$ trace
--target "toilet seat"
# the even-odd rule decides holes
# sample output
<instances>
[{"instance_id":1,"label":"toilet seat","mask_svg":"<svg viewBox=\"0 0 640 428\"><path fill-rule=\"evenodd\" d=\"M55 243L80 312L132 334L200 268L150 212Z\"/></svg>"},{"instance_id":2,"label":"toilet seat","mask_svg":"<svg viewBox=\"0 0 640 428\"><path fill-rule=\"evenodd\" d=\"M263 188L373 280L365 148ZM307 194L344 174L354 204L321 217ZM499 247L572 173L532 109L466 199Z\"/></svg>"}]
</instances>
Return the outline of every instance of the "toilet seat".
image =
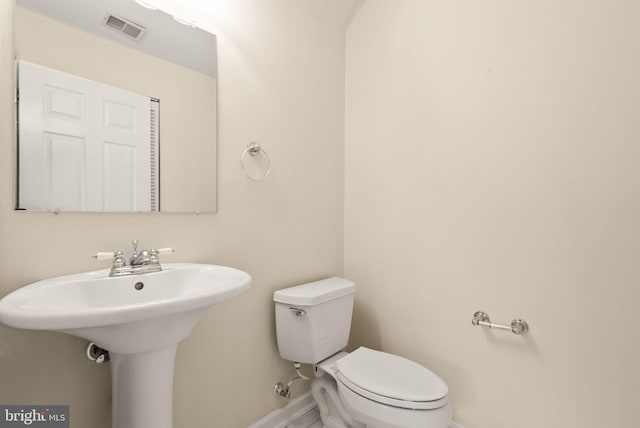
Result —
<instances>
[{"instance_id":1,"label":"toilet seat","mask_svg":"<svg viewBox=\"0 0 640 428\"><path fill-rule=\"evenodd\" d=\"M336 361L337 372L336 377L344 386L359 395L378 403L401 408L417 410L427 410L440 408L448 403L448 388L445 382L428 369L410 360L394 355L361 347L344 357Z\"/></svg>"}]
</instances>

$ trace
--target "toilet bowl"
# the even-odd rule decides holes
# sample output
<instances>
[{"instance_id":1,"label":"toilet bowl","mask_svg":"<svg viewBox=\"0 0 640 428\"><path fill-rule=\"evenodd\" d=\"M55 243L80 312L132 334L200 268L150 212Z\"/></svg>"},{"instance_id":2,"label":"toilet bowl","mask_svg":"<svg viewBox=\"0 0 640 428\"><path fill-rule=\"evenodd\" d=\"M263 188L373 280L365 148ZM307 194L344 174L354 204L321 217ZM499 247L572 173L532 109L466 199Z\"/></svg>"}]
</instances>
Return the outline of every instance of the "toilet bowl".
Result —
<instances>
[{"instance_id":1,"label":"toilet bowl","mask_svg":"<svg viewBox=\"0 0 640 428\"><path fill-rule=\"evenodd\" d=\"M346 421L345 427L399 428L446 428L452 420L452 413L448 398L448 387L437 375L419 364L395 355L360 347L351 353L341 352L317 364L316 378L312 383L312 394L319 406L322 417L323 412L334 420L339 417ZM344 417L345 413L351 420ZM337 394L330 393L337 390Z\"/></svg>"},{"instance_id":2,"label":"toilet bowl","mask_svg":"<svg viewBox=\"0 0 640 428\"><path fill-rule=\"evenodd\" d=\"M314 364L316 368L316 378L312 381L311 392L318 405L323 423L328 428L447 428L452 421L452 412L446 383L430 370L410 360L391 354L361 347L350 353L344 352L349 334L355 287L353 282L340 278L331 278L324 280L276 291L273 298L276 303L276 327L278 347L283 358L295 362Z\"/></svg>"}]
</instances>

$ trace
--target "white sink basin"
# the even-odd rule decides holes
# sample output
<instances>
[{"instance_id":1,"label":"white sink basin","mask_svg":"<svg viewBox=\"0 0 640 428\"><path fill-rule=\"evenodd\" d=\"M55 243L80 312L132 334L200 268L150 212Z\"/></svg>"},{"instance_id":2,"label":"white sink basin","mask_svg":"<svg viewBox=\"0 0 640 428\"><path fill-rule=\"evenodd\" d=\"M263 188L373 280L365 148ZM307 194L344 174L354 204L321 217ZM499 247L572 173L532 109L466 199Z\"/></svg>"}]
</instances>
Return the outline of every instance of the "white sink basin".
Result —
<instances>
[{"instance_id":1,"label":"white sink basin","mask_svg":"<svg viewBox=\"0 0 640 428\"><path fill-rule=\"evenodd\" d=\"M16 328L61 331L88 339L113 352L140 352L177 342L185 338L201 316L210 306L238 295L248 290L251 285L251 277L246 273L229 267L199 264L182 263L178 264L163 264L163 271L159 272L118 277L108 277L109 269L64 276L39 281L21 288L0 300L0 323Z\"/></svg>"},{"instance_id":2,"label":"white sink basin","mask_svg":"<svg viewBox=\"0 0 640 428\"><path fill-rule=\"evenodd\" d=\"M173 365L177 343L187 337L196 323L211 306L241 294L251 287L251 275L234 268L204 264L171 263L162 265L164 271L139 275L108 277L109 269L64 276L39 281L16 290L0 300L0 323L14 328L60 331L88 339L111 353L113 392L113 427L171 427L171 401ZM150 413L143 409L157 409Z\"/></svg>"},{"instance_id":3,"label":"white sink basin","mask_svg":"<svg viewBox=\"0 0 640 428\"><path fill-rule=\"evenodd\" d=\"M21 288L0 300L0 323L16 328L61 331L88 339L111 351L127 353L145 351L184 339L200 317L210 306L243 293L251 287L251 277L246 273L229 267L199 264L182 263L178 264L164 264L161 272L115 277L108 277L109 269L64 276L39 281ZM139 291L135 284L143 284Z\"/></svg>"}]
</instances>

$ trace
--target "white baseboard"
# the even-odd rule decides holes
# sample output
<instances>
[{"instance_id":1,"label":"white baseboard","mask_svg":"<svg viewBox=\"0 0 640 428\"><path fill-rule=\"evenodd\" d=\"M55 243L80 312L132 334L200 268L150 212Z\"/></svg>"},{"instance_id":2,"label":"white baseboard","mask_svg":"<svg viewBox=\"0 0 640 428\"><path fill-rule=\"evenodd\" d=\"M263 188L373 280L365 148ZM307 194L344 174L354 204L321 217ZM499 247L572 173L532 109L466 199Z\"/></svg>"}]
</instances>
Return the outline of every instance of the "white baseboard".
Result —
<instances>
[{"instance_id":1,"label":"white baseboard","mask_svg":"<svg viewBox=\"0 0 640 428\"><path fill-rule=\"evenodd\" d=\"M296 420L315 407L316 407L316 403L312 396L310 391L293 400L283 407L273 411L259 421L249 426L248 428L286 428L287 425L292 423ZM464 426L452 421L448 428L465 428Z\"/></svg>"},{"instance_id":2,"label":"white baseboard","mask_svg":"<svg viewBox=\"0 0 640 428\"><path fill-rule=\"evenodd\" d=\"M273 411L259 421L248 427L249 428L284 428L289 424L293 422L312 409L316 406L316 404L309 390L308 392L296 398L283 407Z\"/></svg>"}]
</instances>

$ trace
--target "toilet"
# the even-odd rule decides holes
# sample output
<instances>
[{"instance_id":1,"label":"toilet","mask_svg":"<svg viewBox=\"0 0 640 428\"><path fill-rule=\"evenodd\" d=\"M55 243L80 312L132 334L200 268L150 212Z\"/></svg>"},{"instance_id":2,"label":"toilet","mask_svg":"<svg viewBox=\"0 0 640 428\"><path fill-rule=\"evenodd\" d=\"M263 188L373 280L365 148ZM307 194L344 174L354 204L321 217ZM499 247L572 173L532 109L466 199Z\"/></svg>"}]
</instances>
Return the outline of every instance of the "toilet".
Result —
<instances>
[{"instance_id":1,"label":"toilet","mask_svg":"<svg viewBox=\"0 0 640 428\"><path fill-rule=\"evenodd\" d=\"M346 279L335 277L280 290L274 293L277 341L280 356L285 360L315 365L316 376L311 385L311 392L318 405L323 425L328 428L447 428L452 420L452 412L446 383L430 370L410 360L391 354L361 347L350 353L344 352L349 336L356 284Z\"/></svg>"}]
</instances>

